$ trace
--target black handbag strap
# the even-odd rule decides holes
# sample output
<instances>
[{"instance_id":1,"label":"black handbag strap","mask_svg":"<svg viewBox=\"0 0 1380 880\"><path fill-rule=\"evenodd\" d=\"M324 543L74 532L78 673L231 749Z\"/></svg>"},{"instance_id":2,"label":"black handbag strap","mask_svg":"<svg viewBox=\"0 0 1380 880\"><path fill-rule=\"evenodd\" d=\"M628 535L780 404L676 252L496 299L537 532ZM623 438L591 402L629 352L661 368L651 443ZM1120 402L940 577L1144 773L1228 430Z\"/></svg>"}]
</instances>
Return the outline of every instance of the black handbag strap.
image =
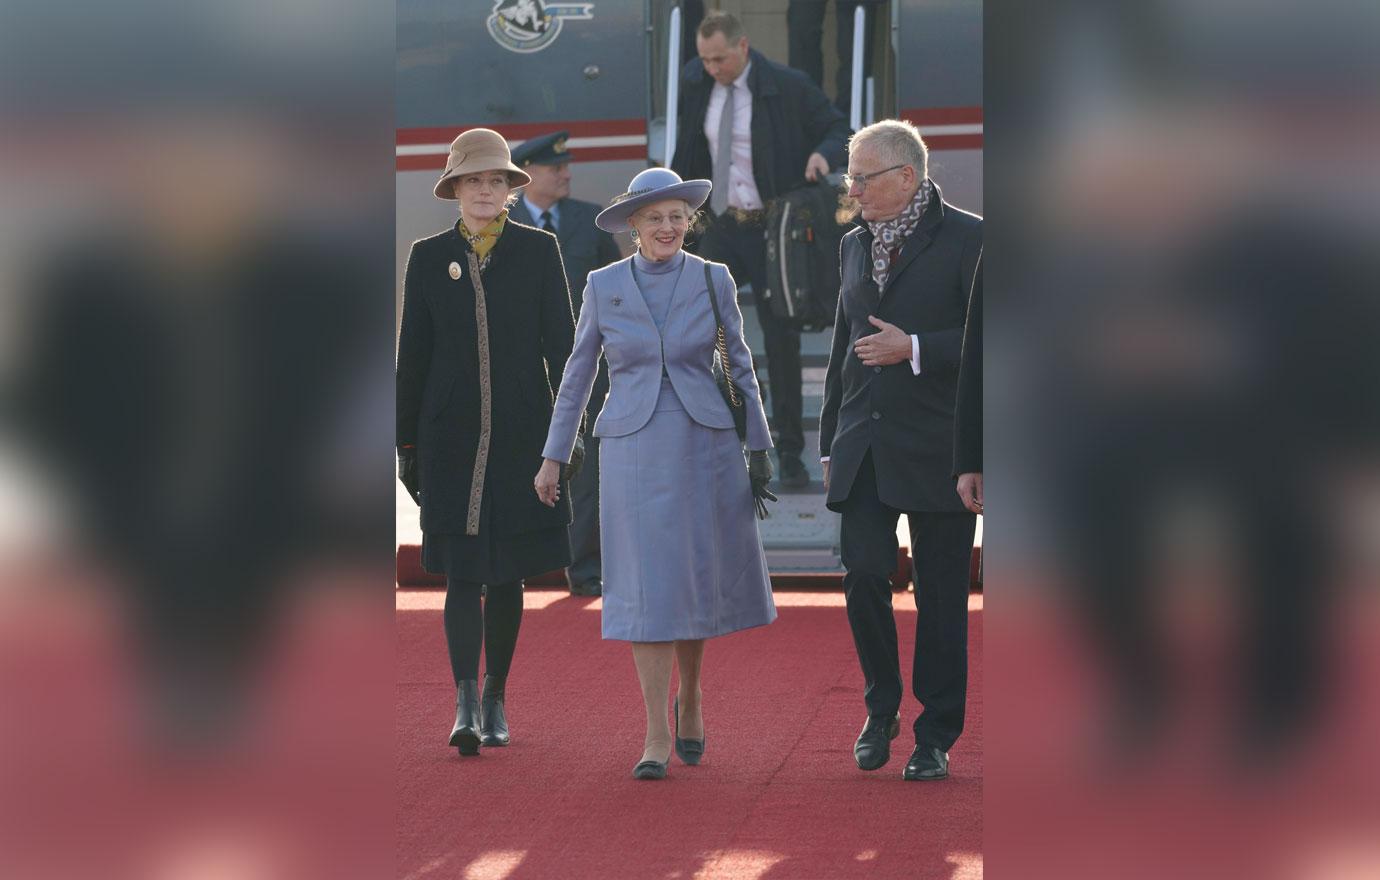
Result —
<instances>
[{"instance_id":1,"label":"black handbag strap","mask_svg":"<svg viewBox=\"0 0 1380 880\"><path fill-rule=\"evenodd\" d=\"M742 399L737 387L733 381L727 349L726 336L711 271L711 262L706 260L704 264L704 271L707 289L715 317L716 327L716 343L715 347L719 358L721 370L728 387L729 397L729 406L736 408L742 406Z\"/></svg>"},{"instance_id":2,"label":"black handbag strap","mask_svg":"<svg viewBox=\"0 0 1380 880\"><path fill-rule=\"evenodd\" d=\"M715 318L716 325L719 330L722 330L723 324L720 309L718 303L711 272L711 262L706 260L703 265L707 290L708 290Z\"/></svg>"}]
</instances>

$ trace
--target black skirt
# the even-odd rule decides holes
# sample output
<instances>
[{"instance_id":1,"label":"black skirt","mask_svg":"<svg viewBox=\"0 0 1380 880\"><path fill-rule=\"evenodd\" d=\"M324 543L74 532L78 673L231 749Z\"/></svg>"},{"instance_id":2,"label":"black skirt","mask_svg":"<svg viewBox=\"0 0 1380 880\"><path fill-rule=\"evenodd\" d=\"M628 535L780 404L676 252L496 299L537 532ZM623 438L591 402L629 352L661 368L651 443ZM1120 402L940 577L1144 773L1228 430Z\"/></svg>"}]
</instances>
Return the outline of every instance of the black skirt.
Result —
<instances>
[{"instance_id":1,"label":"black skirt","mask_svg":"<svg viewBox=\"0 0 1380 880\"><path fill-rule=\"evenodd\" d=\"M423 533L422 564L429 573L445 575L449 578L483 584L501 584L536 576L568 567L571 560L571 551L567 527L561 526L500 537L482 525L479 534Z\"/></svg>"}]
</instances>

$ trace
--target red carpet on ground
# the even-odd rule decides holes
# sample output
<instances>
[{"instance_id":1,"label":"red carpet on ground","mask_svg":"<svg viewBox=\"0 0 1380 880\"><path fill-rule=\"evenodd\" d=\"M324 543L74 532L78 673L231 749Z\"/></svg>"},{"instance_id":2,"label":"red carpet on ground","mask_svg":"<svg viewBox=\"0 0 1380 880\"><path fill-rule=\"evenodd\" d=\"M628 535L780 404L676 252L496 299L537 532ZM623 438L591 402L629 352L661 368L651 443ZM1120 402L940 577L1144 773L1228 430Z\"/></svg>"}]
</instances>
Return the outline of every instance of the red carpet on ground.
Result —
<instances>
[{"instance_id":1,"label":"red carpet on ground","mask_svg":"<svg viewBox=\"0 0 1380 880\"><path fill-rule=\"evenodd\" d=\"M864 774L852 763L851 746L864 718L859 670L840 593L776 593L780 616L776 623L709 642L704 673L706 756L700 767L687 767L674 758L666 781L633 781L630 771L641 753L645 719L628 644L599 639L599 601L552 590L529 590L518 650L506 693L513 744L464 759L445 744L454 718L454 697L441 624L442 591L404 590L397 593L398 670L397 710L398 878L666 880L770 880L872 878L977 878L982 876L982 597L970 599L970 683L966 732L951 753L951 779L932 783L905 783L899 776L911 749L910 726L919 709L908 695L891 761L883 770ZM907 688L916 614L911 596L900 592L895 598Z\"/></svg>"}]
</instances>

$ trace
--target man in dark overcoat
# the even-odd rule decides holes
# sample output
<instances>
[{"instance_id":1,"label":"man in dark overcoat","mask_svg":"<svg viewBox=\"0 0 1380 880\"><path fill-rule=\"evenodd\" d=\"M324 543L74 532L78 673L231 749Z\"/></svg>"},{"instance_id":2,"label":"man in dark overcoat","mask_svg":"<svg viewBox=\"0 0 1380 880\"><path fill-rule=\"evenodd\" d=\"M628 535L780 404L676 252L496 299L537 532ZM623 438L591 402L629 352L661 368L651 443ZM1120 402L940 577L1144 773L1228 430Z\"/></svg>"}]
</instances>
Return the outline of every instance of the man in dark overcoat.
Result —
<instances>
[{"instance_id":1,"label":"man in dark overcoat","mask_svg":"<svg viewBox=\"0 0 1380 880\"><path fill-rule=\"evenodd\" d=\"M927 151L918 131L908 123L888 119L860 130L849 143L848 192L860 205L861 222L842 239L840 294L819 433L829 508L842 514L841 545L848 616L864 675L868 717L853 752L860 769L877 770L890 759L889 740L898 735L902 687L890 578L897 562L897 518L904 512L910 528L918 615L912 687L924 709L913 725L917 744L903 774L905 779L936 779L948 776L948 751L962 731L966 698L969 567L976 517L964 507L953 487L954 413L959 358L968 299L981 247L981 219L944 202L938 187L928 178Z\"/></svg>"},{"instance_id":2,"label":"man in dark overcoat","mask_svg":"<svg viewBox=\"0 0 1380 880\"><path fill-rule=\"evenodd\" d=\"M766 287L765 219L768 203L791 189L819 179L844 162L848 126L844 117L805 73L773 62L751 48L739 21L727 12L706 14L697 33L698 58L686 65L681 77L676 146L672 167L684 179L712 179L714 186L709 205L711 217L695 251L702 257L726 263L737 281L749 281L757 296L758 318L764 332L773 436L780 461L780 484L794 488L805 487L809 479L800 457L804 451L800 331L783 324L759 295Z\"/></svg>"}]
</instances>

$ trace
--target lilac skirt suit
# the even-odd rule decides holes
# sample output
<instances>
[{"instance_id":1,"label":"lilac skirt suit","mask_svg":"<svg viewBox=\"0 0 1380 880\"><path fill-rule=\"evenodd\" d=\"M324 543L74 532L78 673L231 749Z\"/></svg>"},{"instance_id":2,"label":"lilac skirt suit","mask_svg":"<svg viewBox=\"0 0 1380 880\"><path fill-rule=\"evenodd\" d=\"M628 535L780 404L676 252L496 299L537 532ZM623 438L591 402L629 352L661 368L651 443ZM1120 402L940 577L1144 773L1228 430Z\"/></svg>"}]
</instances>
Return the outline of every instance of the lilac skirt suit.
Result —
<instances>
[{"instance_id":1,"label":"lilac skirt suit","mask_svg":"<svg viewBox=\"0 0 1380 880\"><path fill-rule=\"evenodd\" d=\"M573 350L559 391L543 456L568 462L602 351L609 366L610 390L593 428L600 443L600 527L604 573L602 638L651 642L713 637L772 622L776 616L742 448L713 375L715 324L701 258L681 251L664 263L652 263L637 254L589 274ZM725 265L709 264L725 328L734 378L747 402L748 450L769 449L772 444L736 301L736 286Z\"/></svg>"}]
</instances>

